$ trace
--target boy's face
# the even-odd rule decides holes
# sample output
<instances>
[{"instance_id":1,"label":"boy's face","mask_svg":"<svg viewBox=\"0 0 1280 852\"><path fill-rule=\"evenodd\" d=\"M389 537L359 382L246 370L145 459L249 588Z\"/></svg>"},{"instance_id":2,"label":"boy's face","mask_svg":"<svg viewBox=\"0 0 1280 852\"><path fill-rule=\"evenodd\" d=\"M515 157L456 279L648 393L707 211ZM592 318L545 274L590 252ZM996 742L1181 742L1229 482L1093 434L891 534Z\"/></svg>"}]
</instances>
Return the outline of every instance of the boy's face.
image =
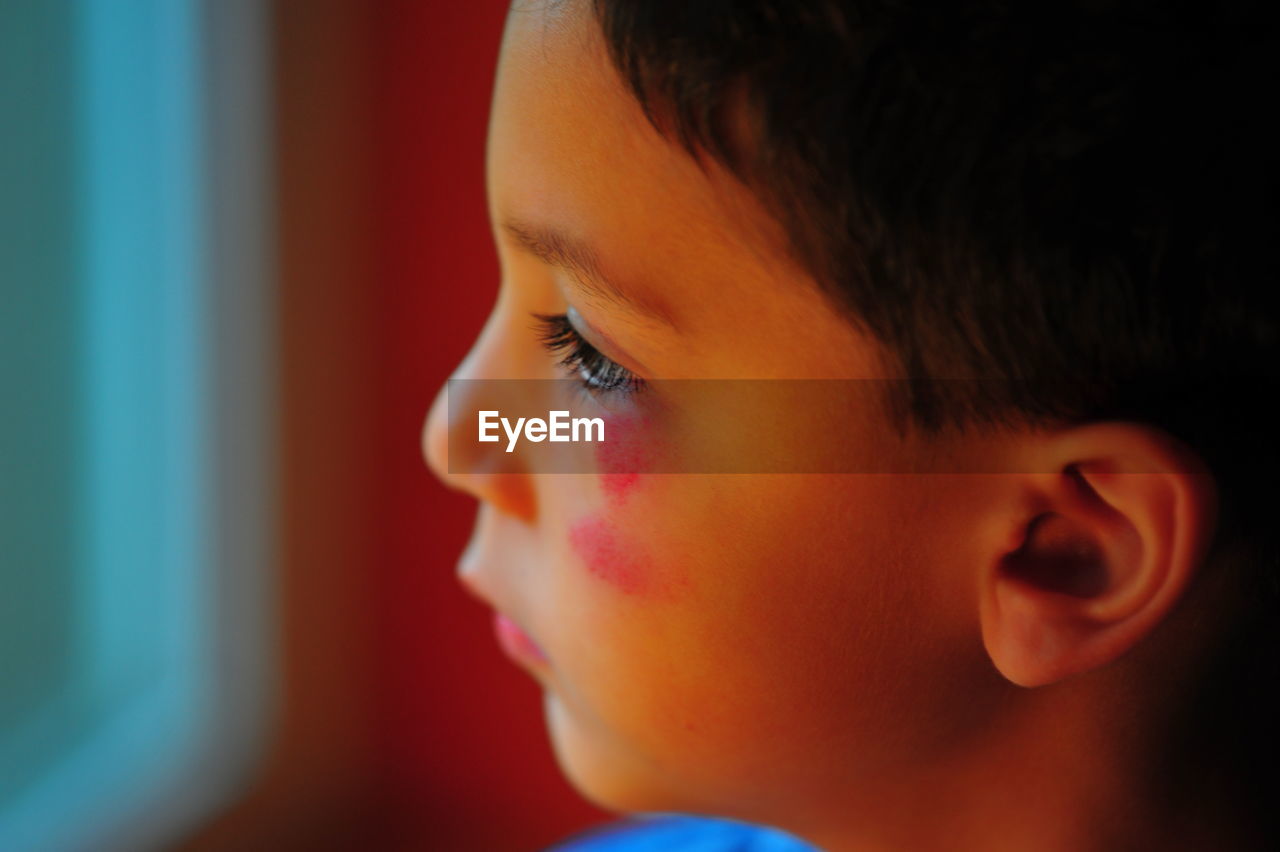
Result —
<instances>
[{"instance_id":1,"label":"boy's face","mask_svg":"<svg viewBox=\"0 0 1280 852\"><path fill-rule=\"evenodd\" d=\"M475 533L460 566L465 581L534 639L545 659L523 658L545 691L548 724L563 768L583 793L610 808L701 810L759 820L807 813L868 787L888 769L936 757L978 713L968 692L975 678L994 677L983 654L969 570L984 534L976 517L985 480L979 477L915 475L643 475L625 478L527 473L495 446L495 464L515 464L504 473L447 474L448 429L475 430L471 419L450 427L440 399L427 426L427 453L438 474L482 500ZM457 378L564 378L563 370L538 339L531 314L565 314L595 349L643 378L875 378L876 348L826 303L811 280L788 259L780 231L747 190L713 166L708 172L652 129L608 62L598 25L577 3L570 10L514 10L503 43L488 148L488 199L504 276L494 311ZM541 260L513 237L508 222L524 230L555 232L586 247L629 303L601 295L604 286ZM854 416L832 445L891 455L905 450L882 417Z\"/></svg>"}]
</instances>

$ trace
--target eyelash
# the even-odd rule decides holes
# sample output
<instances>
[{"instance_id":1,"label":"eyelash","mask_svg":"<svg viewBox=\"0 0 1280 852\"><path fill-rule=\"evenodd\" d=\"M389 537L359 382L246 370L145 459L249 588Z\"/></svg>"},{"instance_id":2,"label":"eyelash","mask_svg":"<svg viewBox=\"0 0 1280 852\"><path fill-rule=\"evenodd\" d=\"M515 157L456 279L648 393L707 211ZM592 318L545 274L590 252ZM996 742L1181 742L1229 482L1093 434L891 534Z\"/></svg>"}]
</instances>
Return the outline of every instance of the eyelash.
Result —
<instances>
[{"instance_id":1,"label":"eyelash","mask_svg":"<svg viewBox=\"0 0 1280 852\"><path fill-rule=\"evenodd\" d=\"M630 395L644 388L644 381L629 370L605 356L581 336L565 314L533 314L538 324L539 340L547 350L558 357L557 365L576 378L589 393L602 395L607 394Z\"/></svg>"}]
</instances>

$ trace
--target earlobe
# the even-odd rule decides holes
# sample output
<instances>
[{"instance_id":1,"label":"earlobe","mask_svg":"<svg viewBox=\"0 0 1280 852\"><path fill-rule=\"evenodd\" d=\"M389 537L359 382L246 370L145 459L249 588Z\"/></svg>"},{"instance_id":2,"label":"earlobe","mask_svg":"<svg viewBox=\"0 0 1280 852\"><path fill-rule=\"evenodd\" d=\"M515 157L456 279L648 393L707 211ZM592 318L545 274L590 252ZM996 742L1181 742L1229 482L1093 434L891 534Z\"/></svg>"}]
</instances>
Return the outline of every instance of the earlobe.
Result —
<instances>
[{"instance_id":1,"label":"earlobe","mask_svg":"<svg viewBox=\"0 0 1280 852\"><path fill-rule=\"evenodd\" d=\"M1025 516L1016 520L1020 533L1014 544L993 555L981 581L980 613L984 643L991 660L1007 679L1022 686L1039 686L1106 665L1121 656L1154 630L1181 598L1206 555L1216 522L1216 490L1211 476L1195 453L1158 430L1132 424L1099 424L1076 428L1045 440L1046 469L1055 473L1029 475Z\"/></svg>"}]
</instances>

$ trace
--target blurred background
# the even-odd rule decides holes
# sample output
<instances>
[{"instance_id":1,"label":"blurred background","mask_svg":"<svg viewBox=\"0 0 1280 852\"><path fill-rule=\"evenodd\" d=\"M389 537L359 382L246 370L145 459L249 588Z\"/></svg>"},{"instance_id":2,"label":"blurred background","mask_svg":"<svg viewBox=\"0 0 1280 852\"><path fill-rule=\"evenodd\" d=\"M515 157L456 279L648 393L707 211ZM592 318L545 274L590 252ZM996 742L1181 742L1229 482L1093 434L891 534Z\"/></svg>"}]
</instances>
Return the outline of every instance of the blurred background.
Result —
<instances>
[{"instance_id":1,"label":"blurred background","mask_svg":"<svg viewBox=\"0 0 1280 852\"><path fill-rule=\"evenodd\" d=\"M544 733L538 689L497 651L486 611L460 591L452 567L468 535L474 505L434 483L419 458L419 432L430 401L481 325L498 281L483 197L483 140L505 1L493 0L0 0L0 595L0 850L532 850L607 818L578 799L558 774Z\"/></svg>"}]
</instances>

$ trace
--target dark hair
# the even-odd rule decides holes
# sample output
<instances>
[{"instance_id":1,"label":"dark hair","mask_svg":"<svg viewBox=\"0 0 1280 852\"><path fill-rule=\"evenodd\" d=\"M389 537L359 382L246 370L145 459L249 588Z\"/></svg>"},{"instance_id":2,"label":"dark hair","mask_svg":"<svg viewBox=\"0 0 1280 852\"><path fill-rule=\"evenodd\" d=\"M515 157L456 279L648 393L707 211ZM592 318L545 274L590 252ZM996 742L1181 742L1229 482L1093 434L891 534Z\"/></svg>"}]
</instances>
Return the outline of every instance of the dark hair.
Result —
<instances>
[{"instance_id":1,"label":"dark hair","mask_svg":"<svg viewBox=\"0 0 1280 852\"><path fill-rule=\"evenodd\" d=\"M1278 261L1276 96L1280 47L1265 4L1140 2L942 3L878 0L593 0L613 62L656 127L698 157L719 160L756 192L786 228L796 257L854 322L881 341L904 388L894 406L913 426L929 430L1022 420L1071 422L1120 417L1155 424L1188 442L1212 468L1225 498L1219 538L1248 542L1257 577L1274 584L1275 429L1266 407L1276 388ZM735 121L745 118L750 132L734 134Z\"/></svg>"}]
</instances>

